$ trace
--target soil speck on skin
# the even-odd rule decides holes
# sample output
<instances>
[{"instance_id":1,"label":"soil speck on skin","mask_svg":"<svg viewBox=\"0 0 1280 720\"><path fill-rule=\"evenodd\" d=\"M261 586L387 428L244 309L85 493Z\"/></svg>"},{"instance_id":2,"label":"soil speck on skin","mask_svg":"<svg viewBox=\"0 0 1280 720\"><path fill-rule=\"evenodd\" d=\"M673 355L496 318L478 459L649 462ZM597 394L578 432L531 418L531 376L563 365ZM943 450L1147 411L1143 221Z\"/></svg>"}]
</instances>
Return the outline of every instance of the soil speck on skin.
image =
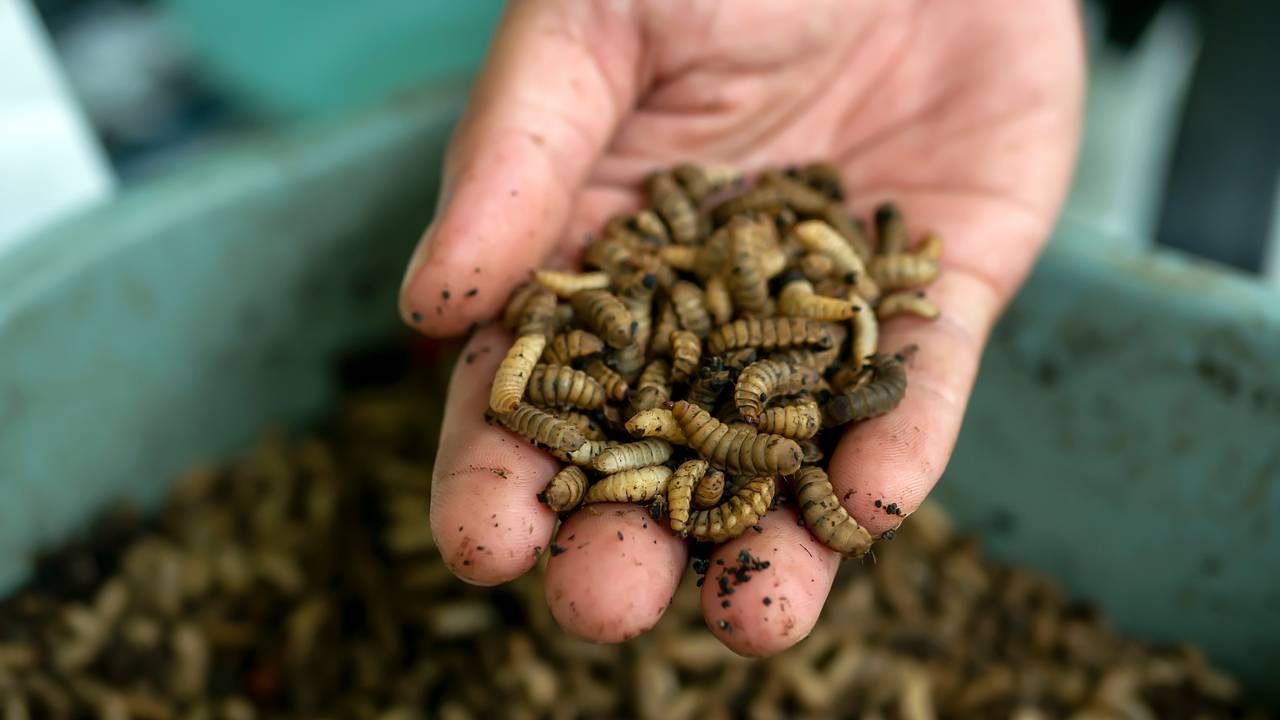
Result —
<instances>
[{"instance_id":1,"label":"soil speck on skin","mask_svg":"<svg viewBox=\"0 0 1280 720\"><path fill-rule=\"evenodd\" d=\"M756 524L752 526L752 529L757 533L763 533L764 529L761 525Z\"/></svg>"},{"instance_id":2,"label":"soil speck on skin","mask_svg":"<svg viewBox=\"0 0 1280 720\"><path fill-rule=\"evenodd\" d=\"M542 546L535 546L533 550L533 555L535 559L539 558L542 552Z\"/></svg>"},{"instance_id":3,"label":"soil speck on skin","mask_svg":"<svg viewBox=\"0 0 1280 720\"><path fill-rule=\"evenodd\" d=\"M884 505L883 504L882 500L878 499L874 501L874 505L876 508L880 508Z\"/></svg>"},{"instance_id":4,"label":"soil speck on skin","mask_svg":"<svg viewBox=\"0 0 1280 720\"><path fill-rule=\"evenodd\" d=\"M566 552L567 548L565 548L554 543L549 544L549 550L553 558L554 557Z\"/></svg>"},{"instance_id":5,"label":"soil speck on skin","mask_svg":"<svg viewBox=\"0 0 1280 720\"><path fill-rule=\"evenodd\" d=\"M464 528L464 526L460 525L457 529L458 532L463 532Z\"/></svg>"},{"instance_id":6,"label":"soil speck on skin","mask_svg":"<svg viewBox=\"0 0 1280 720\"><path fill-rule=\"evenodd\" d=\"M897 528L889 528L882 533L880 539L885 541L892 540L896 536Z\"/></svg>"},{"instance_id":7,"label":"soil speck on skin","mask_svg":"<svg viewBox=\"0 0 1280 720\"><path fill-rule=\"evenodd\" d=\"M721 606L723 608L729 608L731 605L731 601L728 599L726 599L722 601Z\"/></svg>"},{"instance_id":8,"label":"soil speck on skin","mask_svg":"<svg viewBox=\"0 0 1280 720\"><path fill-rule=\"evenodd\" d=\"M473 297L477 295L479 291L478 288L473 287L466 292L466 297Z\"/></svg>"},{"instance_id":9,"label":"soil speck on skin","mask_svg":"<svg viewBox=\"0 0 1280 720\"><path fill-rule=\"evenodd\" d=\"M765 596L762 601L762 602L765 606L769 606L772 604L772 600L769 596Z\"/></svg>"},{"instance_id":10,"label":"soil speck on skin","mask_svg":"<svg viewBox=\"0 0 1280 720\"><path fill-rule=\"evenodd\" d=\"M732 634L732 625L726 620L721 619L717 624L720 629Z\"/></svg>"},{"instance_id":11,"label":"soil speck on skin","mask_svg":"<svg viewBox=\"0 0 1280 720\"><path fill-rule=\"evenodd\" d=\"M471 365L475 361L477 353L473 352L468 352L464 357L464 364Z\"/></svg>"},{"instance_id":12,"label":"soil speck on skin","mask_svg":"<svg viewBox=\"0 0 1280 720\"><path fill-rule=\"evenodd\" d=\"M896 503L890 503L884 506L884 510L887 515L902 517L903 513L902 512Z\"/></svg>"},{"instance_id":13,"label":"soil speck on skin","mask_svg":"<svg viewBox=\"0 0 1280 720\"><path fill-rule=\"evenodd\" d=\"M723 597L733 594L736 586L750 581L752 577L751 573L761 571L770 567L771 562L758 560L752 556L750 552L744 549L737 555L737 565L724 568L716 579L718 587L717 597ZM723 564L718 559L717 564Z\"/></svg>"},{"instance_id":14,"label":"soil speck on skin","mask_svg":"<svg viewBox=\"0 0 1280 720\"><path fill-rule=\"evenodd\" d=\"M473 268L473 272L474 274L478 274L481 272L481 268L477 266Z\"/></svg>"},{"instance_id":15,"label":"soil speck on skin","mask_svg":"<svg viewBox=\"0 0 1280 720\"><path fill-rule=\"evenodd\" d=\"M465 560L463 560L463 566L468 566L471 564L469 559Z\"/></svg>"},{"instance_id":16,"label":"soil speck on skin","mask_svg":"<svg viewBox=\"0 0 1280 720\"><path fill-rule=\"evenodd\" d=\"M624 539L624 535L621 531L617 531L617 536L619 541L623 541L625 538Z\"/></svg>"},{"instance_id":17,"label":"soil speck on skin","mask_svg":"<svg viewBox=\"0 0 1280 720\"><path fill-rule=\"evenodd\" d=\"M477 551L483 551L485 550L485 546L481 545L477 545Z\"/></svg>"},{"instance_id":18,"label":"soil speck on skin","mask_svg":"<svg viewBox=\"0 0 1280 720\"><path fill-rule=\"evenodd\" d=\"M443 289L441 293L442 300L448 301L450 298L450 291L447 289Z\"/></svg>"},{"instance_id":19,"label":"soil speck on skin","mask_svg":"<svg viewBox=\"0 0 1280 720\"><path fill-rule=\"evenodd\" d=\"M414 323L420 323L423 318L420 312L414 310L411 314L411 318Z\"/></svg>"}]
</instances>

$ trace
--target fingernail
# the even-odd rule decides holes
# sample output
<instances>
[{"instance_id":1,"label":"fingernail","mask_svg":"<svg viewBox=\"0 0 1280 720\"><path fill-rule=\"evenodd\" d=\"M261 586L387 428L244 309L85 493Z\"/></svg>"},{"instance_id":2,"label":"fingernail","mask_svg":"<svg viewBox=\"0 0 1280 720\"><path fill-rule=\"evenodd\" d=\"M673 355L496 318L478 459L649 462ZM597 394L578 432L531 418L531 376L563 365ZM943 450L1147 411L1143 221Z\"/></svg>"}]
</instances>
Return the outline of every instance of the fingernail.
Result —
<instances>
[{"instance_id":1,"label":"fingernail","mask_svg":"<svg viewBox=\"0 0 1280 720\"><path fill-rule=\"evenodd\" d=\"M429 258L435 226L434 221L426 230L411 255L400 289L400 307L401 313L405 320L410 322L414 311L409 306L408 292L413 282Z\"/></svg>"}]
</instances>

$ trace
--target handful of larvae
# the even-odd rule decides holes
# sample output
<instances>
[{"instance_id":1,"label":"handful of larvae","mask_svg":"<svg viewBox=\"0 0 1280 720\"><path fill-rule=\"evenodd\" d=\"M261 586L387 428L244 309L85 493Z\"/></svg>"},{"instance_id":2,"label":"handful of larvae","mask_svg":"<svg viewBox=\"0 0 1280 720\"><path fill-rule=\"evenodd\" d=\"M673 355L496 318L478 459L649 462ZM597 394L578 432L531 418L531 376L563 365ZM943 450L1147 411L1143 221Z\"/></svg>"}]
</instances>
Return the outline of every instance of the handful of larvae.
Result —
<instances>
[{"instance_id":1,"label":"handful of larvae","mask_svg":"<svg viewBox=\"0 0 1280 720\"><path fill-rule=\"evenodd\" d=\"M931 233L911 244L903 215L893 203L883 203L873 213L874 234L844 210L845 191L837 170L825 162L761 173L752 184L733 170L685 163L647 178L649 207L611 219L583 251L584 273L536 270L531 280L513 291L503 321L518 336L496 372L489 401L493 419L568 463L538 496L552 511L565 512L587 502L644 503L676 533L703 542L723 543L751 528L785 494L791 495L811 533L826 546L851 558L865 554L873 539L842 507L822 466L845 425L890 412L905 395L907 381L903 355L879 352L879 323L902 314L934 319L940 311L919 290L938 276L942 239Z\"/></svg>"}]
</instances>

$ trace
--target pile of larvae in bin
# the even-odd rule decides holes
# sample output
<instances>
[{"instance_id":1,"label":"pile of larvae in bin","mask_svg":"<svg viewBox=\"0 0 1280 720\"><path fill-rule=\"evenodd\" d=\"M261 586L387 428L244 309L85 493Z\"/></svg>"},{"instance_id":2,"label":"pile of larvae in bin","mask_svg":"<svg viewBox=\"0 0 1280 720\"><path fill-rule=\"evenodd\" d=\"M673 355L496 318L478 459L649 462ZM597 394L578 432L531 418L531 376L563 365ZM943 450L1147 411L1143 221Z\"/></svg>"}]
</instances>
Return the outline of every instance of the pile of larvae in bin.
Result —
<instances>
[{"instance_id":1,"label":"pile of larvae in bin","mask_svg":"<svg viewBox=\"0 0 1280 720\"><path fill-rule=\"evenodd\" d=\"M595 502L641 503L680 536L720 544L741 534L788 494L811 532L824 545L850 558L864 555L873 540L840 504L823 466L845 426L893 411L906 393L905 348L894 354L879 348L879 323L903 314L934 320L940 313L920 289L938 277L942 238L931 232L913 243L903 213L890 201L875 207L871 230L845 210L845 190L837 170L826 162L763 172L752 182L726 168L683 164L647 177L648 206L632 214L614 217L583 249L584 272L538 270L510 298L503 320L517 337L494 375L488 415L567 463L538 497L557 513Z\"/></svg>"}]
</instances>

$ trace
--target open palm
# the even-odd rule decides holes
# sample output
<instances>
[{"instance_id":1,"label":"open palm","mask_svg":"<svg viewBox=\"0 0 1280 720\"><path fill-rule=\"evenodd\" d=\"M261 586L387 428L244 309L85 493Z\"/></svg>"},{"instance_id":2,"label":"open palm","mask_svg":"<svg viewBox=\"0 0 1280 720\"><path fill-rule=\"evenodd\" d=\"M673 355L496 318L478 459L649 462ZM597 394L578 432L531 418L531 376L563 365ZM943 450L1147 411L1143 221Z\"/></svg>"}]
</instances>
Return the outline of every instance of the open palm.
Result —
<instances>
[{"instance_id":1,"label":"open palm","mask_svg":"<svg viewBox=\"0 0 1280 720\"><path fill-rule=\"evenodd\" d=\"M969 0L879 0L583 3L570 0L524 0L509 9L448 155L439 215L410 263L401 300L405 319L429 335L453 335L498 313L512 287L538 265L573 263L585 235L613 214L637 207L642 177L654 168L689 159L731 163L745 169L828 158L840 166L859 215L886 198L897 200L914 232L937 229L946 240L942 275L930 291L944 315L933 324L903 317L884 326L880 346L892 350L915 343L908 393L896 412L848 429L830 463L831 479L846 508L875 535L895 526L921 503L940 476L952 451L989 328L1024 277L1050 231L1066 188L1077 140L1084 68L1077 7L1069 0ZM558 465L549 456L482 420L490 379L511 338L494 326L475 333L452 381L433 485L432 528L447 564L461 578L484 585L507 581L529 570L552 543L555 516L534 499ZM592 640L617 641L651 628L665 609L686 565L686 546L635 506L596 505L576 512L560 528L546 575L547 600L564 629ZM726 600L711 581L702 590L707 624L730 648L745 654L775 653L804 637L816 621L839 562L782 508L762 519L763 530L718 547L713 558L731 559L744 549L771 564Z\"/></svg>"}]
</instances>

